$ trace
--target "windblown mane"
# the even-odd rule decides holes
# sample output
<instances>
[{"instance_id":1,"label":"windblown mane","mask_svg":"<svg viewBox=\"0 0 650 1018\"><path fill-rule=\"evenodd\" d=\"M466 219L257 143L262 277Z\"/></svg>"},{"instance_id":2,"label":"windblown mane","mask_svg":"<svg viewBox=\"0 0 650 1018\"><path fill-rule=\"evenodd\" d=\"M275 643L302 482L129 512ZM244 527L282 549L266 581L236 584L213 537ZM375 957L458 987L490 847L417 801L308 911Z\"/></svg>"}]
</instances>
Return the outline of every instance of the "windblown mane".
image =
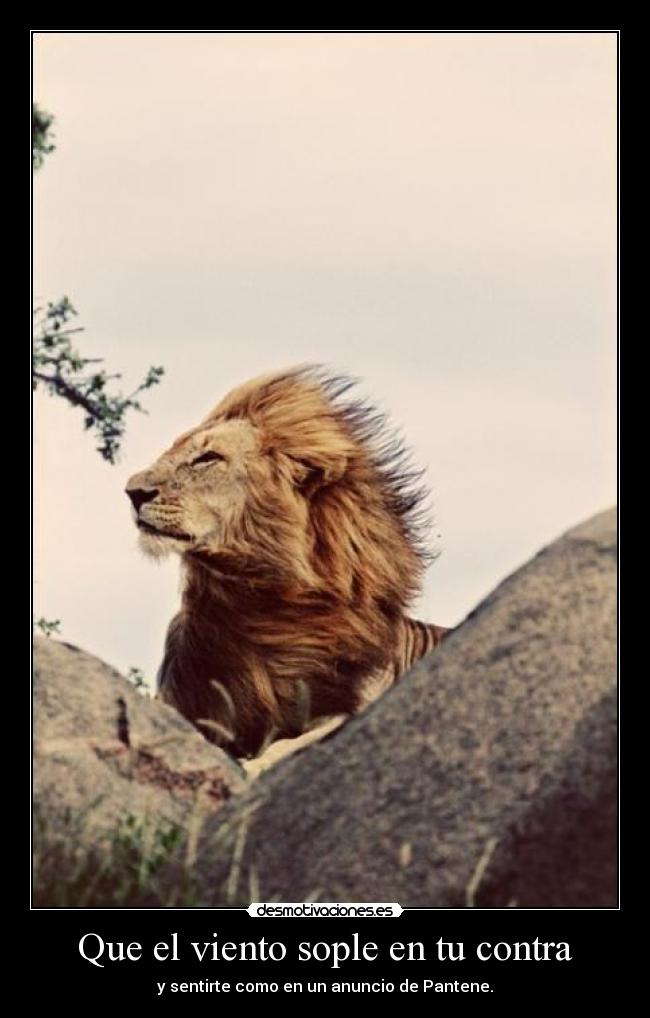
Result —
<instances>
[{"instance_id":1,"label":"windblown mane","mask_svg":"<svg viewBox=\"0 0 650 1018\"><path fill-rule=\"evenodd\" d=\"M318 367L303 367L247 383L228 394L198 427L239 419L249 421L260 435L262 456L250 468L250 494L237 536L224 548L187 554L183 610L170 627L162 678L163 695L193 720L215 718L215 699L228 701L226 714L235 714L238 736L236 750L246 755L257 750L271 726L278 735L297 734L303 688L307 688L312 717L351 712L358 706L364 680L394 655L405 610L420 587L423 571L433 556L426 548L426 492L401 440L390 430L384 416L366 402L348 397L355 380L330 374ZM216 691L211 675L226 692ZM217 724L228 724L217 710Z\"/></svg>"},{"instance_id":2,"label":"windblown mane","mask_svg":"<svg viewBox=\"0 0 650 1018\"><path fill-rule=\"evenodd\" d=\"M343 526L342 535L359 529L361 521L355 512L360 508L355 499L368 499L367 509L383 519L389 530L396 527L416 571L411 583L417 587L423 570L436 557L427 546L430 518L426 510L429 492L421 482L423 471L412 466L409 452L382 412L364 400L344 398L359 381L351 376L331 374L321 366L306 366L253 380L230 392L205 419L204 425L220 420L247 419L261 430L264 452L278 452L325 472L332 461L344 460L339 491L354 498L327 499L327 513L334 515ZM374 548L374 556L381 556L381 548Z\"/></svg>"}]
</instances>

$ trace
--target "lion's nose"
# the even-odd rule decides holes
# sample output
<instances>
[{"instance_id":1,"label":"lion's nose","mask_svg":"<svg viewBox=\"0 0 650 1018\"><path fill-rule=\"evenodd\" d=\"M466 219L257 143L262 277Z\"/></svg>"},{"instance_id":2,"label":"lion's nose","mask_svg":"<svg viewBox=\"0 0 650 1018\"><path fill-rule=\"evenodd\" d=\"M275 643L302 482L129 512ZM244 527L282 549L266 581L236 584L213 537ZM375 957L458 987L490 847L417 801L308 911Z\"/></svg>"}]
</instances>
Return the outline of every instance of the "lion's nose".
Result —
<instances>
[{"instance_id":1,"label":"lion's nose","mask_svg":"<svg viewBox=\"0 0 650 1018\"><path fill-rule=\"evenodd\" d=\"M132 503L137 513L141 506L146 503L153 500L159 492L159 489L150 489L148 490L140 488L127 488L126 492Z\"/></svg>"}]
</instances>

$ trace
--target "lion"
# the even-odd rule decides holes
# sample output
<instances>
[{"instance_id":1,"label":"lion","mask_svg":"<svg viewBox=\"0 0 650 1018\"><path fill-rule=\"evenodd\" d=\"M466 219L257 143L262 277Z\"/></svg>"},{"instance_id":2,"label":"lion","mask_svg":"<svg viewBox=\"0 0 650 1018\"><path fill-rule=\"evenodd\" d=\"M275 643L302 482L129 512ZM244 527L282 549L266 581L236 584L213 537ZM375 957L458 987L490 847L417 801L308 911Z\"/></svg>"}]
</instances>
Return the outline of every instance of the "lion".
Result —
<instances>
[{"instance_id":1,"label":"lion","mask_svg":"<svg viewBox=\"0 0 650 1018\"><path fill-rule=\"evenodd\" d=\"M448 630L409 618L406 613L432 556L426 549L425 491L420 485L420 474L410 468L406 450L374 407L346 396L354 381L317 367L305 366L250 381L229 393L199 425L181 435L151 467L129 478L126 489L133 507L142 550L154 558L176 552L181 558L183 579L181 608L169 626L157 681L158 695L195 725L209 739L241 758L254 757L273 740L294 738L324 719L354 715L396 681L413 662L438 645Z\"/></svg>"}]
</instances>

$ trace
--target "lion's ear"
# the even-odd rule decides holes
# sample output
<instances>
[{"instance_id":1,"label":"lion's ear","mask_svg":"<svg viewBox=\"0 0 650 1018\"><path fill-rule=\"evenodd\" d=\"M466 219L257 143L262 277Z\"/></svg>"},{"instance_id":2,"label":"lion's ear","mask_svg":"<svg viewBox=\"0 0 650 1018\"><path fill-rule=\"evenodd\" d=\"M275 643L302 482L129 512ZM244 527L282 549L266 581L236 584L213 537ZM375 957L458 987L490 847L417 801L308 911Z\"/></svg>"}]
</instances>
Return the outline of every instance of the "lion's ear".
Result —
<instances>
[{"instance_id":1,"label":"lion's ear","mask_svg":"<svg viewBox=\"0 0 650 1018\"><path fill-rule=\"evenodd\" d=\"M333 484L341 478L345 472L347 461L344 455L338 456L329 456L325 459L311 459L291 457L296 486L307 498L311 498L318 490Z\"/></svg>"}]
</instances>

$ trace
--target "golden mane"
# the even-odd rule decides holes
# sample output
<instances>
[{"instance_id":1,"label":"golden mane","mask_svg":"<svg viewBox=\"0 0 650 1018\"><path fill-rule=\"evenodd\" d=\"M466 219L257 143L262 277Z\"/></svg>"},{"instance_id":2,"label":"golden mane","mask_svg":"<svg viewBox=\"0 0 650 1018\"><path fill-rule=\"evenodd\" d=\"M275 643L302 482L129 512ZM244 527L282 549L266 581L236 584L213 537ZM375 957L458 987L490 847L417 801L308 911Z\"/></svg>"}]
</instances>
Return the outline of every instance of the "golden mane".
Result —
<instances>
[{"instance_id":1,"label":"golden mane","mask_svg":"<svg viewBox=\"0 0 650 1018\"><path fill-rule=\"evenodd\" d=\"M423 471L412 468L409 452L390 427L384 414L365 401L343 398L358 382L352 377L331 374L321 367L307 366L253 380L230 392L203 421L204 426L222 420L247 419L259 429L264 454L283 455L307 470L303 488L323 488L318 499L312 501L312 523L317 540L322 537L331 557L327 560L329 582L344 584L361 567L363 586L370 586L367 568L377 569L376 583L389 582L392 594L405 607L419 588L423 571L435 556L425 546L430 520L424 509L429 493L421 483ZM376 541L380 535L389 542L388 546ZM397 562L390 551L397 551Z\"/></svg>"},{"instance_id":2,"label":"golden mane","mask_svg":"<svg viewBox=\"0 0 650 1018\"><path fill-rule=\"evenodd\" d=\"M183 555L185 571L182 610L171 623L160 678L161 695L217 742L229 742L238 755L254 754L272 731L275 737L297 734L304 725L305 701L311 718L354 712L360 706L365 682L397 657L403 630L404 614L421 583L423 571L433 557L424 544L428 522L424 509L426 493L401 441L391 431L383 415L367 403L347 396L355 381L314 367L304 367L249 382L229 393L189 436L226 421L247 421L259 436L260 450L248 466L248 496L236 531L218 548L203 547Z\"/></svg>"}]
</instances>

